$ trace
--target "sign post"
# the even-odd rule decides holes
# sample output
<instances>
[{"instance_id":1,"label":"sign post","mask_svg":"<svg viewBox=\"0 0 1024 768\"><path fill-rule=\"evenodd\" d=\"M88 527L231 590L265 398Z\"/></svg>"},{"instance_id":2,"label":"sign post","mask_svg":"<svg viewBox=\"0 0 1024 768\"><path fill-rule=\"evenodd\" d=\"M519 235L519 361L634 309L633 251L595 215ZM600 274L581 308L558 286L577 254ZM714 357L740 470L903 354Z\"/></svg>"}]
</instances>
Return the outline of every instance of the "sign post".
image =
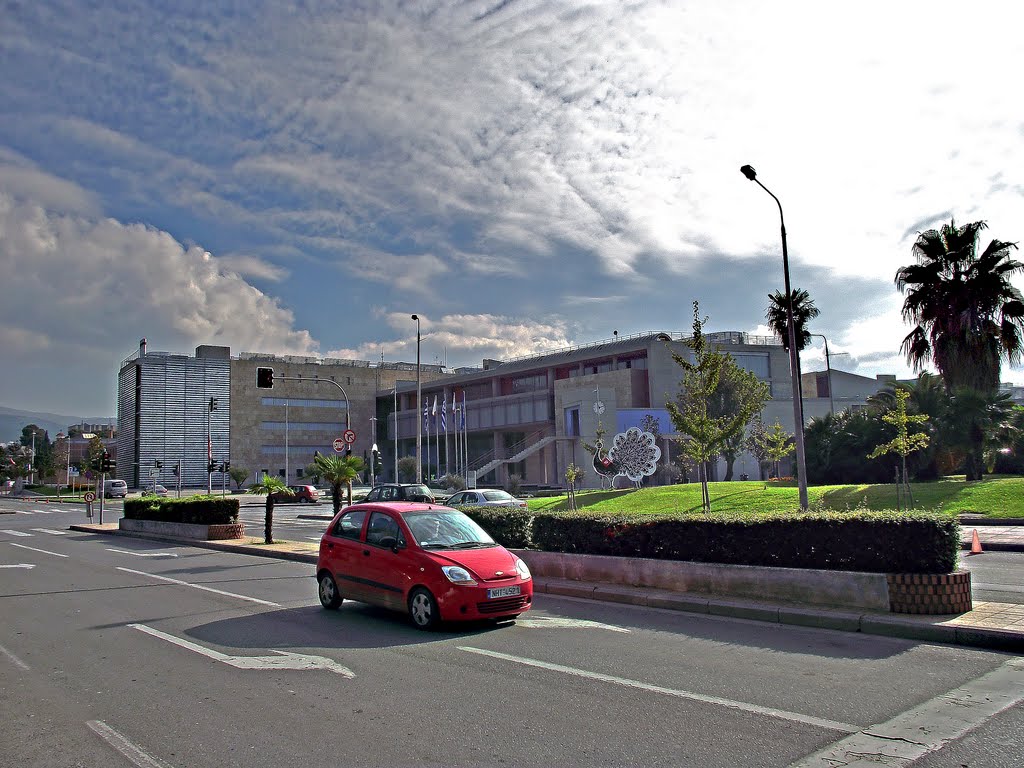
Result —
<instances>
[{"instance_id":1,"label":"sign post","mask_svg":"<svg viewBox=\"0 0 1024 768\"><path fill-rule=\"evenodd\" d=\"M93 516L92 505L96 498L96 494L90 491L85 493L83 497L86 507L87 518L91 519Z\"/></svg>"},{"instance_id":2,"label":"sign post","mask_svg":"<svg viewBox=\"0 0 1024 768\"><path fill-rule=\"evenodd\" d=\"M333 448L335 452L340 453L344 451L345 446L345 442L343 438L340 437L333 440Z\"/></svg>"}]
</instances>

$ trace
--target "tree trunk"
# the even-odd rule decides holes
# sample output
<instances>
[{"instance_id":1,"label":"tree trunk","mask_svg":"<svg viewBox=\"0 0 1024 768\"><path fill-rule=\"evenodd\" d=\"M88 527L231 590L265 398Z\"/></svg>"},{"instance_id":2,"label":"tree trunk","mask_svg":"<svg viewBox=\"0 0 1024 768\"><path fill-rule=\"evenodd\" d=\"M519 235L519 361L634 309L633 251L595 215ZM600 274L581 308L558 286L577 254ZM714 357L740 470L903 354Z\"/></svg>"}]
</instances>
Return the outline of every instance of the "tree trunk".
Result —
<instances>
[{"instance_id":1,"label":"tree trunk","mask_svg":"<svg viewBox=\"0 0 1024 768\"><path fill-rule=\"evenodd\" d=\"M332 502L334 515L337 515L341 508L341 486L340 482L332 482Z\"/></svg>"},{"instance_id":2,"label":"tree trunk","mask_svg":"<svg viewBox=\"0 0 1024 768\"><path fill-rule=\"evenodd\" d=\"M268 492L265 508L265 544L274 544L272 536L273 511L274 503L272 497Z\"/></svg>"}]
</instances>

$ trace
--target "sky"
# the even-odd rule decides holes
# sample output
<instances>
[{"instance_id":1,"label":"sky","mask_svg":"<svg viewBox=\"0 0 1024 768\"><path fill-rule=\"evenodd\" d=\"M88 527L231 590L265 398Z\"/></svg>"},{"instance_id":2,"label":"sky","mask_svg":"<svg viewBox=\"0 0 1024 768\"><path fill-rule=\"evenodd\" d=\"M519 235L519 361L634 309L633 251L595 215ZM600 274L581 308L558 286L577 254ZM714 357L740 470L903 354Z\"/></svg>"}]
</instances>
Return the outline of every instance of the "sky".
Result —
<instances>
[{"instance_id":1,"label":"sky","mask_svg":"<svg viewBox=\"0 0 1024 768\"><path fill-rule=\"evenodd\" d=\"M421 317L421 360L457 368L648 331L689 332L696 299L708 329L764 333L768 294L783 288L779 208L738 170L749 163L784 207L792 285L808 291L821 313L809 330L827 337L834 367L868 376L912 373L899 349L907 332L893 276L910 263L917 233L950 222L988 221L983 239L1024 240L1024 113L1013 84L1024 68L1023 10L1008 2L867 2L844 6L821 2L534 1L154 2L10 1L0 18L0 406L60 413L115 415L117 369L146 336L150 349L190 354L198 344L227 344L233 351L415 362L417 314ZM824 370L821 337L803 353L803 370ZM1003 367L1002 380L1024 382L1024 369Z\"/></svg>"}]
</instances>

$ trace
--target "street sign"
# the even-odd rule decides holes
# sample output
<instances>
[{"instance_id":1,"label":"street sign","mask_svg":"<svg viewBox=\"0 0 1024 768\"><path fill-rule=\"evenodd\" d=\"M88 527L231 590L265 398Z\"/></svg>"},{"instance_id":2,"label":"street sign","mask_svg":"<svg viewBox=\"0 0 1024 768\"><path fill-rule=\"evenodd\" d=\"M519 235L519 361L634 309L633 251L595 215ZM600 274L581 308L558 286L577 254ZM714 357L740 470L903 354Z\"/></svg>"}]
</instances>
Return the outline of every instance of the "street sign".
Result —
<instances>
[{"instance_id":1,"label":"street sign","mask_svg":"<svg viewBox=\"0 0 1024 768\"><path fill-rule=\"evenodd\" d=\"M84 494L83 498L86 503L91 503L95 501L97 497L95 493L90 491Z\"/></svg>"},{"instance_id":2,"label":"street sign","mask_svg":"<svg viewBox=\"0 0 1024 768\"><path fill-rule=\"evenodd\" d=\"M356 438L356 432L351 429L346 429L343 435L344 442L350 445L355 442Z\"/></svg>"},{"instance_id":3,"label":"street sign","mask_svg":"<svg viewBox=\"0 0 1024 768\"><path fill-rule=\"evenodd\" d=\"M333 447L334 451L339 453L343 451L345 447L345 443L344 439L339 437L333 440Z\"/></svg>"}]
</instances>

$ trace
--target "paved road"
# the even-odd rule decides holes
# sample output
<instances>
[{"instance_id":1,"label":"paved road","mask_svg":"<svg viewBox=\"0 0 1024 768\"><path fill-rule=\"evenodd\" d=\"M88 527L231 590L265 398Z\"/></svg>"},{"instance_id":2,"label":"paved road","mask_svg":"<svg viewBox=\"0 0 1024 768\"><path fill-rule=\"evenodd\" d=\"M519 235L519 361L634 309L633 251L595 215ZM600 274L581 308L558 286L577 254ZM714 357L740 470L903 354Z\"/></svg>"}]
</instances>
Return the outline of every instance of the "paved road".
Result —
<instances>
[{"instance_id":1,"label":"paved road","mask_svg":"<svg viewBox=\"0 0 1024 768\"><path fill-rule=\"evenodd\" d=\"M918 744L953 740L924 765L1021 765L1019 739L1004 739L1024 722L1024 661L997 652L540 596L535 610L513 625L481 625L433 634L417 632L403 617L349 602L336 613L319 608L309 565L66 531L68 512L0 517L0 567L0 628L0 684L5 701L0 765L41 766L111 765L269 768L296 762L318 765L513 765L772 766L829 764L802 760L824 749L868 753L908 742L865 735L866 726L884 723ZM942 708L965 714L972 732L958 739ZM1005 708L962 705L967 699L999 700Z\"/></svg>"}]
</instances>

